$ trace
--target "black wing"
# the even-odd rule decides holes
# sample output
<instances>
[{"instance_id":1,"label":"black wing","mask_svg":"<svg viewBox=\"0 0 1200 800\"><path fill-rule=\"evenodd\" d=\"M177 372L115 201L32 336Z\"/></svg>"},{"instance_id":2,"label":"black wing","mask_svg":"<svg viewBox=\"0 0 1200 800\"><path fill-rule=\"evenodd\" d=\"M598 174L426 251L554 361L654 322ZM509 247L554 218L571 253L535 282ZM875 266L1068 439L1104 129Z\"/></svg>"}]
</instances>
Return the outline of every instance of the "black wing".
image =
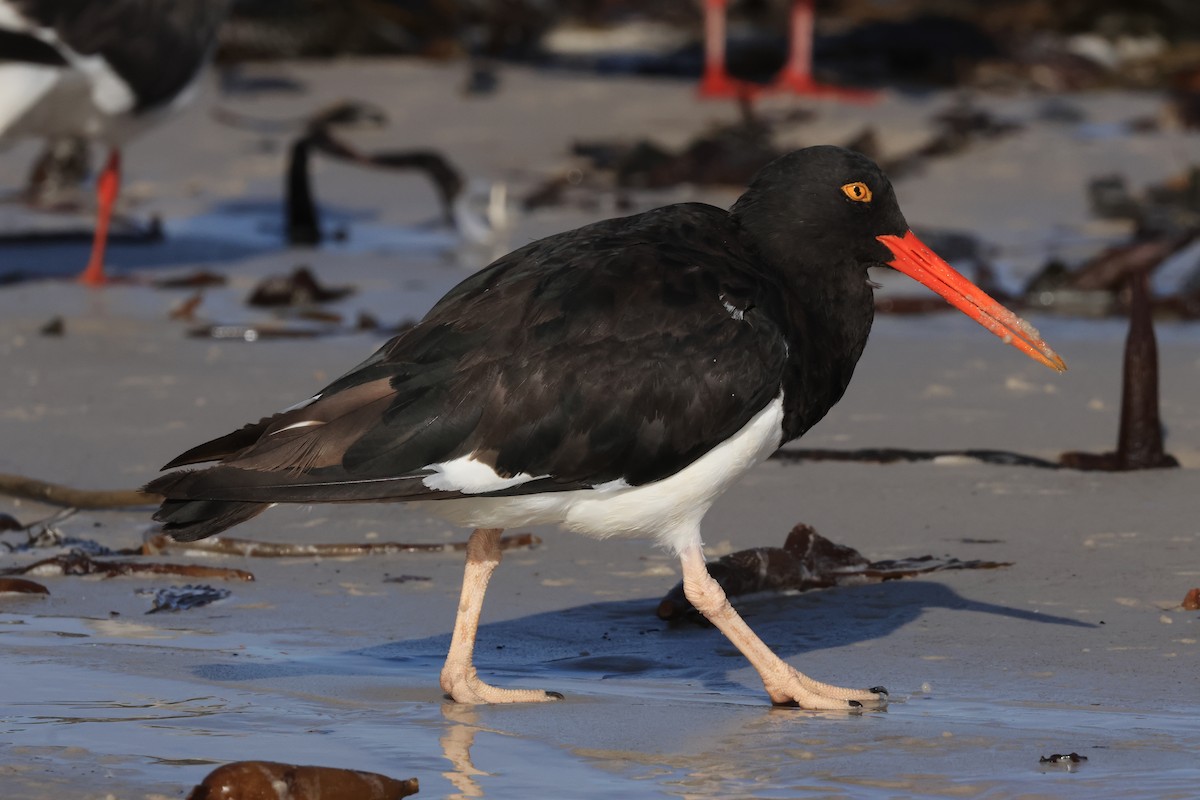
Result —
<instances>
[{"instance_id":1,"label":"black wing","mask_svg":"<svg viewBox=\"0 0 1200 800\"><path fill-rule=\"evenodd\" d=\"M737 241L726 213L713 207L691 204L597 224L539 241L513 252L456 287L414 328L397 337L302 407L273 416L183 454L167 467L219 459L222 464L202 471L165 476L148 487L172 497L259 503L450 498L473 494L510 494L583 488L621 479L634 486L661 479L685 467L741 428L779 393L787 350L777 319L778 301ZM433 465L468 455L493 467L501 477L533 476L520 484L487 493L425 486Z\"/></svg>"}]
</instances>

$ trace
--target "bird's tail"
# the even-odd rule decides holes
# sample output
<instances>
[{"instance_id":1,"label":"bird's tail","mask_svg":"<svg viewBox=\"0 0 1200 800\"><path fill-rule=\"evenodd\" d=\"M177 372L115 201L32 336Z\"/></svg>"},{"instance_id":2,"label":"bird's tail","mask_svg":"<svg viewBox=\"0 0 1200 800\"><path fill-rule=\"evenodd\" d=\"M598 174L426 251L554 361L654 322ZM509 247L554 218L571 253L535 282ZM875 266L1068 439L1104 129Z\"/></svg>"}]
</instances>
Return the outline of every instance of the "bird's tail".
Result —
<instances>
[{"instance_id":1,"label":"bird's tail","mask_svg":"<svg viewBox=\"0 0 1200 800\"><path fill-rule=\"evenodd\" d=\"M179 542L194 541L212 536L254 517L270 507L271 503L180 498L172 496L174 489L190 472L184 471L161 476L145 486L144 491L163 495L165 499L152 519L163 524L163 531Z\"/></svg>"}]
</instances>

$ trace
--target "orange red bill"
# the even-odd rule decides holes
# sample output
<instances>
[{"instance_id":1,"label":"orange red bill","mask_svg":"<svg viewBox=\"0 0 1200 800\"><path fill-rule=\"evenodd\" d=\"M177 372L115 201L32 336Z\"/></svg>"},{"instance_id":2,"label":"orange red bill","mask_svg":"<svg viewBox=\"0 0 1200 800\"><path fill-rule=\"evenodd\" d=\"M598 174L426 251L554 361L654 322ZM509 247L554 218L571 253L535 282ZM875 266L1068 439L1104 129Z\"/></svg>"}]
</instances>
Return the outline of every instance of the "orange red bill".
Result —
<instances>
[{"instance_id":1,"label":"orange red bill","mask_svg":"<svg viewBox=\"0 0 1200 800\"><path fill-rule=\"evenodd\" d=\"M944 298L952 305L1000 338L1046 366L1063 373L1067 368L1065 362L1043 340L1035 328L999 303L949 265L929 248L910 230L902 236L882 235L876 238L892 252L894 258L889 265L918 281Z\"/></svg>"}]
</instances>

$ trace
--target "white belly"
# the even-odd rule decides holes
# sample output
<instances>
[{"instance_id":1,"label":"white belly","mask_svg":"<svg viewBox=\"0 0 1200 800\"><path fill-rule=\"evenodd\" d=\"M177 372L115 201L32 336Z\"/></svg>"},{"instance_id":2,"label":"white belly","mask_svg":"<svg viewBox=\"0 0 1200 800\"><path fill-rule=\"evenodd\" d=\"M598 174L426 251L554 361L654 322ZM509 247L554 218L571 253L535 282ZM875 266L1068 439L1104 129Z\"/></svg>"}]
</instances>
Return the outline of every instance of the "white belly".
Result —
<instances>
[{"instance_id":1,"label":"white belly","mask_svg":"<svg viewBox=\"0 0 1200 800\"><path fill-rule=\"evenodd\" d=\"M413 503L428 512L464 526L506 528L536 524L558 524L569 530L600 538L614 536L651 538L676 552L695 540L700 521L715 499L748 469L778 448L782 440L782 396L776 398L735 434L678 473L656 482L633 487L617 482L602 488L535 495L431 501Z\"/></svg>"}]
</instances>

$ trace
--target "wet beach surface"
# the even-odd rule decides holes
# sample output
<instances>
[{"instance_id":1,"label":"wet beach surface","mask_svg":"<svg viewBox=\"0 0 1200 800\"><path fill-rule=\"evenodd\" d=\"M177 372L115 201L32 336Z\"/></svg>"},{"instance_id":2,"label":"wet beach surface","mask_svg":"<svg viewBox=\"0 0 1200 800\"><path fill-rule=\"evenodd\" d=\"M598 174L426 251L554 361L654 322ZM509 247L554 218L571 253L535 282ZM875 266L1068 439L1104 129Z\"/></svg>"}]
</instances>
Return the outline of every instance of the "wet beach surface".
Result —
<instances>
[{"instance_id":1,"label":"wet beach surface","mask_svg":"<svg viewBox=\"0 0 1200 800\"><path fill-rule=\"evenodd\" d=\"M888 711L848 717L770 708L753 671L714 629L660 622L654 607L679 577L676 560L637 541L598 542L540 528L541 546L507 552L485 604L478 666L499 684L560 690L566 702L528 707L460 707L445 702L436 683L458 599L461 553L281 559L166 553L145 560L233 567L255 573L254 583L209 582L232 595L208 606L153 614L144 590L198 582L186 577L35 577L50 596L0 594L0 778L6 798L180 797L217 765L242 758L318 764L421 779L421 797L534 797L557 785L574 797L1195 797L1200 770L1193 682L1200 620L1178 604L1200 580L1195 473L1200 463L1200 329L1194 321L1157 325L1166 442L1182 469L1106 474L945 461L911 464L763 463L717 503L705 522L712 554L777 543L800 520L875 560L929 554L1013 562L1012 567L741 601L747 620L785 659L819 679L891 689ZM301 399L369 354L387 335L347 330L320 338L249 342L188 337L189 324L166 317L190 292L121 284L99 292L41 279L0 289L0 470L85 488L134 489L181 449ZM324 283L358 288L330 307L347 318L366 310L388 325L419 316L444 291L491 257L436 226L436 198L425 183L328 164L316 170L317 199L351 235L318 251L286 250L276 238L283 152L211 121L211 97L131 147L132 213L162 213L168 238L158 245L113 245L111 264L137 276L179 275L201 267L229 276L228 285L206 290L196 313L203 322L263 325L280 319L242 302L261 278L308 264ZM797 447L997 448L1052 459L1063 450L1110 450L1116 437L1124 320L1032 319L1072 368L1059 377L1019 358L957 316L881 317L846 398ZM361 92L391 110L392 126L360 135L366 144L439 143L475 177L521 191L563 165L572 135L646 131L678 141L734 108L695 103L686 84L506 73L506 92L470 103L454 94L460 72L417 65L349 62L333 70L288 65L310 88L303 107ZM1050 252L1083 252L1125 232L1088 218L1084 183L1095 171L1125 171L1136 184L1160 181L1200 158L1198 137L1177 133L1085 139L1048 123L896 182L911 222L972 231L1000 248L1007 276L1028 277ZM279 508L237 529L236 536L280 542L463 541L467 534L403 506ZM892 148L905 149L946 96L888 97L869 108L818 105L818 119L789 133L799 142L842 141L866 119L885 120ZM115 548L137 547L151 526L148 510L86 511L53 524L62 533ZM85 245L4 247L0 269L69 275L87 259ZM561 207L518 219L501 249L617 211L602 196L595 208ZM1077 98L1099 124L1156 108L1155 96L1102 93ZM687 198L727 204L734 194L681 189L635 196L639 209ZM44 504L0 496L0 511L29 524L56 512ZM295 97L263 96L255 113L295 113ZM1041 757L1075 751L1089 760L1073 765L1040 763ZM48 550L3 555L7 567L55 554ZM181 160L171 137L194 135L196 152ZM10 152L0 162L7 183L25 164ZM1006 113L1027 113L1034 100L996 100ZM55 315L64 320L62 337L37 333Z\"/></svg>"}]
</instances>

